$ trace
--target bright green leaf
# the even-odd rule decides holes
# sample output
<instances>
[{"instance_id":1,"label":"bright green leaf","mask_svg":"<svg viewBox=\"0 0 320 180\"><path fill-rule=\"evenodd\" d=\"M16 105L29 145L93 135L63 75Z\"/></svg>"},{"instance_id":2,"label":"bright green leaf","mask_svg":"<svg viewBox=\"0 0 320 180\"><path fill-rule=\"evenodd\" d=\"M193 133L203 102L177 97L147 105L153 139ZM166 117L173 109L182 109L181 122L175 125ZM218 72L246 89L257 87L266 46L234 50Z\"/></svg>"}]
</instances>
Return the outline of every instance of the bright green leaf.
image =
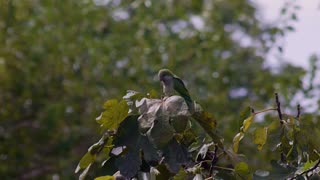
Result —
<instances>
[{"instance_id":1,"label":"bright green leaf","mask_svg":"<svg viewBox=\"0 0 320 180\"><path fill-rule=\"evenodd\" d=\"M254 132L254 144L257 144L258 145L258 149L259 151L262 150L263 147L266 142L267 138L268 128L266 127L262 128L256 128Z\"/></svg>"},{"instance_id":2,"label":"bright green leaf","mask_svg":"<svg viewBox=\"0 0 320 180\"><path fill-rule=\"evenodd\" d=\"M243 162L238 163L235 167L235 173L239 176L237 176L238 178L236 179L242 179L251 180L253 178L249 167L247 163Z\"/></svg>"},{"instance_id":3,"label":"bright green leaf","mask_svg":"<svg viewBox=\"0 0 320 180\"><path fill-rule=\"evenodd\" d=\"M101 176L94 179L95 180L115 180L115 177L111 176Z\"/></svg>"},{"instance_id":4,"label":"bright green leaf","mask_svg":"<svg viewBox=\"0 0 320 180\"><path fill-rule=\"evenodd\" d=\"M93 163L95 159L95 156L93 155L89 152L87 152L82 158L79 163L75 171L75 173L79 172L79 170L84 169L91 165L91 163Z\"/></svg>"},{"instance_id":5,"label":"bright green leaf","mask_svg":"<svg viewBox=\"0 0 320 180\"><path fill-rule=\"evenodd\" d=\"M108 100L103 106L105 110L97 119L96 117L97 122L101 125L101 128L105 130L105 129L116 130L121 122L127 117L129 108L128 107L127 102L124 100L123 100L119 102L116 100Z\"/></svg>"},{"instance_id":6,"label":"bright green leaf","mask_svg":"<svg viewBox=\"0 0 320 180\"><path fill-rule=\"evenodd\" d=\"M314 166L317 162L318 161L314 161L308 160L304 165L302 168L302 171L305 171L313 167L314 167Z\"/></svg>"}]
</instances>

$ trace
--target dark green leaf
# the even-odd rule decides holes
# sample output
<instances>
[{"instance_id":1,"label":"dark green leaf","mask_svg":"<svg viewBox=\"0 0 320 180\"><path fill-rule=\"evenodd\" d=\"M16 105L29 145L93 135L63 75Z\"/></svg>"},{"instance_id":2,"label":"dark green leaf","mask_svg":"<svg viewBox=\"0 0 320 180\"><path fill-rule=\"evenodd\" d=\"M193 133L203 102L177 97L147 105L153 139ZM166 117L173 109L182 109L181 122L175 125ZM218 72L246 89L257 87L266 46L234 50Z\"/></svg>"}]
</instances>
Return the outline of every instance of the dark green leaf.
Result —
<instances>
[{"instance_id":1,"label":"dark green leaf","mask_svg":"<svg viewBox=\"0 0 320 180\"><path fill-rule=\"evenodd\" d=\"M127 117L120 123L117 133L114 137L114 144L117 148L118 147L126 146L127 148L136 149L139 139L140 135L138 125L137 119L139 115L131 115Z\"/></svg>"},{"instance_id":2,"label":"dark green leaf","mask_svg":"<svg viewBox=\"0 0 320 180\"><path fill-rule=\"evenodd\" d=\"M183 180L187 179L188 175L188 172L187 174L183 168L180 168L179 172L173 177L173 180Z\"/></svg>"},{"instance_id":3,"label":"dark green leaf","mask_svg":"<svg viewBox=\"0 0 320 180\"><path fill-rule=\"evenodd\" d=\"M174 132L174 131L173 127L169 124L169 120L165 119L166 118L170 118L167 116L162 116L158 119L157 119L153 122L153 126L151 127L147 133L147 136L152 144L156 147L158 148L162 148L167 145L169 141L173 138Z\"/></svg>"},{"instance_id":4,"label":"dark green leaf","mask_svg":"<svg viewBox=\"0 0 320 180\"><path fill-rule=\"evenodd\" d=\"M161 158L158 153L157 150L150 142L146 136L141 136L140 141L140 146L143 152L144 158L149 164L154 166L158 164L158 163L161 159Z\"/></svg>"},{"instance_id":5,"label":"dark green leaf","mask_svg":"<svg viewBox=\"0 0 320 180\"><path fill-rule=\"evenodd\" d=\"M182 144L180 144L174 139L172 139L168 145L167 145L163 151L164 161L166 164L169 170L174 173L178 173L178 172L181 167L181 165L185 165L189 160L187 148Z\"/></svg>"},{"instance_id":6,"label":"dark green leaf","mask_svg":"<svg viewBox=\"0 0 320 180\"><path fill-rule=\"evenodd\" d=\"M140 168L140 166L142 163L139 151L135 149L130 149L127 154L122 155L121 157L117 158L115 162L115 166L117 167L120 172L120 174L126 177L127 178L131 178L137 174L137 173Z\"/></svg>"}]
</instances>

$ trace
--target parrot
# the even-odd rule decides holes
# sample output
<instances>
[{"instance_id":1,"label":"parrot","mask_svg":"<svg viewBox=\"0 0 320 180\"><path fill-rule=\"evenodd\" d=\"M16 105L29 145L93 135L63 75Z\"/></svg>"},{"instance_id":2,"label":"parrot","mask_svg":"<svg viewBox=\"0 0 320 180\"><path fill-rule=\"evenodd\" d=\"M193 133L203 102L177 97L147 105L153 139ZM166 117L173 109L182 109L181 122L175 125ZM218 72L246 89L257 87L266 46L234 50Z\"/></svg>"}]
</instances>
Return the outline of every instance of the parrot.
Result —
<instances>
[{"instance_id":1,"label":"parrot","mask_svg":"<svg viewBox=\"0 0 320 180\"><path fill-rule=\"evenodd\" d=\"M174 91L176 91L185 101L191 114L192 118L196 120L199 124L208 134L218 145L220 148L224 149L222 141L222 138L216 133L214 129L216 128L216 121L214 117L209 113L205 111L200 108L195 108L196 104L191 98L189 93L182 80L177 76L167 69L161 69L158 74L159 79L161 82L163 86L163 92L166 96L170 96L174 95ZM197 109L197 111L194 110Z\"/></svg>"},{"instance_id":2,"label":"parrot","mask_svg":"<svg viewBox=\"0 0 320 180\"><path fill-rule=\"evenodd\" d=\"M163 87L163 92L165 95L166 96L172 96L174 93L175 90L185 101L191 114L193 114L194 110L194 103L190 96L190 95L182 80L168 69L161 69L158 74L159 79L162 83Z\"/></svg>"}]
</instances>

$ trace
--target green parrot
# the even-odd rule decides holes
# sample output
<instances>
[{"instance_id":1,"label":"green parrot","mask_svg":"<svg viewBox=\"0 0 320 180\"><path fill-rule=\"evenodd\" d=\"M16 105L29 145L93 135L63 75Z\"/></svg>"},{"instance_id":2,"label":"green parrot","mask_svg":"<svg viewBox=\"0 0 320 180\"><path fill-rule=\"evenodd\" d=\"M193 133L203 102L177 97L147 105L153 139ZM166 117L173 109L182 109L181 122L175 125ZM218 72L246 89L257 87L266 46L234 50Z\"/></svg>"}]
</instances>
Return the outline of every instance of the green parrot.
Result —
<instances>
[{"instance_id":1,"label":"green parrot","mask_svg":"<svg viewBox=\"0 0 320 180\"><path fill-rule=\"evenodd\" d=\"M194 112L194 103L190 96L190 95L182 80L177 76L173 74L170 70L166 69L161 69L158 74L159 79L162 83L163 87L163 92L165 95L166 96L171 96L174 94L174 90L175 91L185 100L191 114L195 113Z\"/></svg>"},{"instance_id":2,"label":"green parrot","mask_svg":"<svg viewBox=\"0 0 320 180\"><path fill-rule=\"evenodd\" d=\"M196 120L199 124L208 134L218 145L220 148L224 149L222 141L221 142L222 138L215 132L216 126L216 121L213 116L209 113L205 111L201 110L195 112L195 104L191 98L190 95L183 82L179 77L173 74L170 70L166 69L161 69L158 74L158 76L163 86L163 92L166 96L170 96L174 95L174 91L178 92L178 93L185 101L191 114L192 118Z\"/></svg>"}]
</instances>

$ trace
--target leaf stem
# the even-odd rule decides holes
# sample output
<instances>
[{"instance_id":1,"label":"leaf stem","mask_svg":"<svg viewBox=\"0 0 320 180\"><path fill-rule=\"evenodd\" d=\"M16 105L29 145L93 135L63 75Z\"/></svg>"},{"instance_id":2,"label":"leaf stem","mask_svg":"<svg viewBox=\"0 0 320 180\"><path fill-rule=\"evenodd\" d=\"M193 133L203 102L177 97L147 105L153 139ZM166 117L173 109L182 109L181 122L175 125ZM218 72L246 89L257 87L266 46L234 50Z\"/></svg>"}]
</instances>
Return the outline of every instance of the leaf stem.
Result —
<instances>
[{"instance_id":1,"label":"leaf stem","mask_svg":"<svg viewBox=\"0 0 320 180\"><path fill-rule=\"evenodd\" d=\"M278 109L276 108L267 108L269 109L265 109L257 112L254 112L254 116L255 115L265 112L270 111L274 111Z\"/></svg>"}]
</instances>

